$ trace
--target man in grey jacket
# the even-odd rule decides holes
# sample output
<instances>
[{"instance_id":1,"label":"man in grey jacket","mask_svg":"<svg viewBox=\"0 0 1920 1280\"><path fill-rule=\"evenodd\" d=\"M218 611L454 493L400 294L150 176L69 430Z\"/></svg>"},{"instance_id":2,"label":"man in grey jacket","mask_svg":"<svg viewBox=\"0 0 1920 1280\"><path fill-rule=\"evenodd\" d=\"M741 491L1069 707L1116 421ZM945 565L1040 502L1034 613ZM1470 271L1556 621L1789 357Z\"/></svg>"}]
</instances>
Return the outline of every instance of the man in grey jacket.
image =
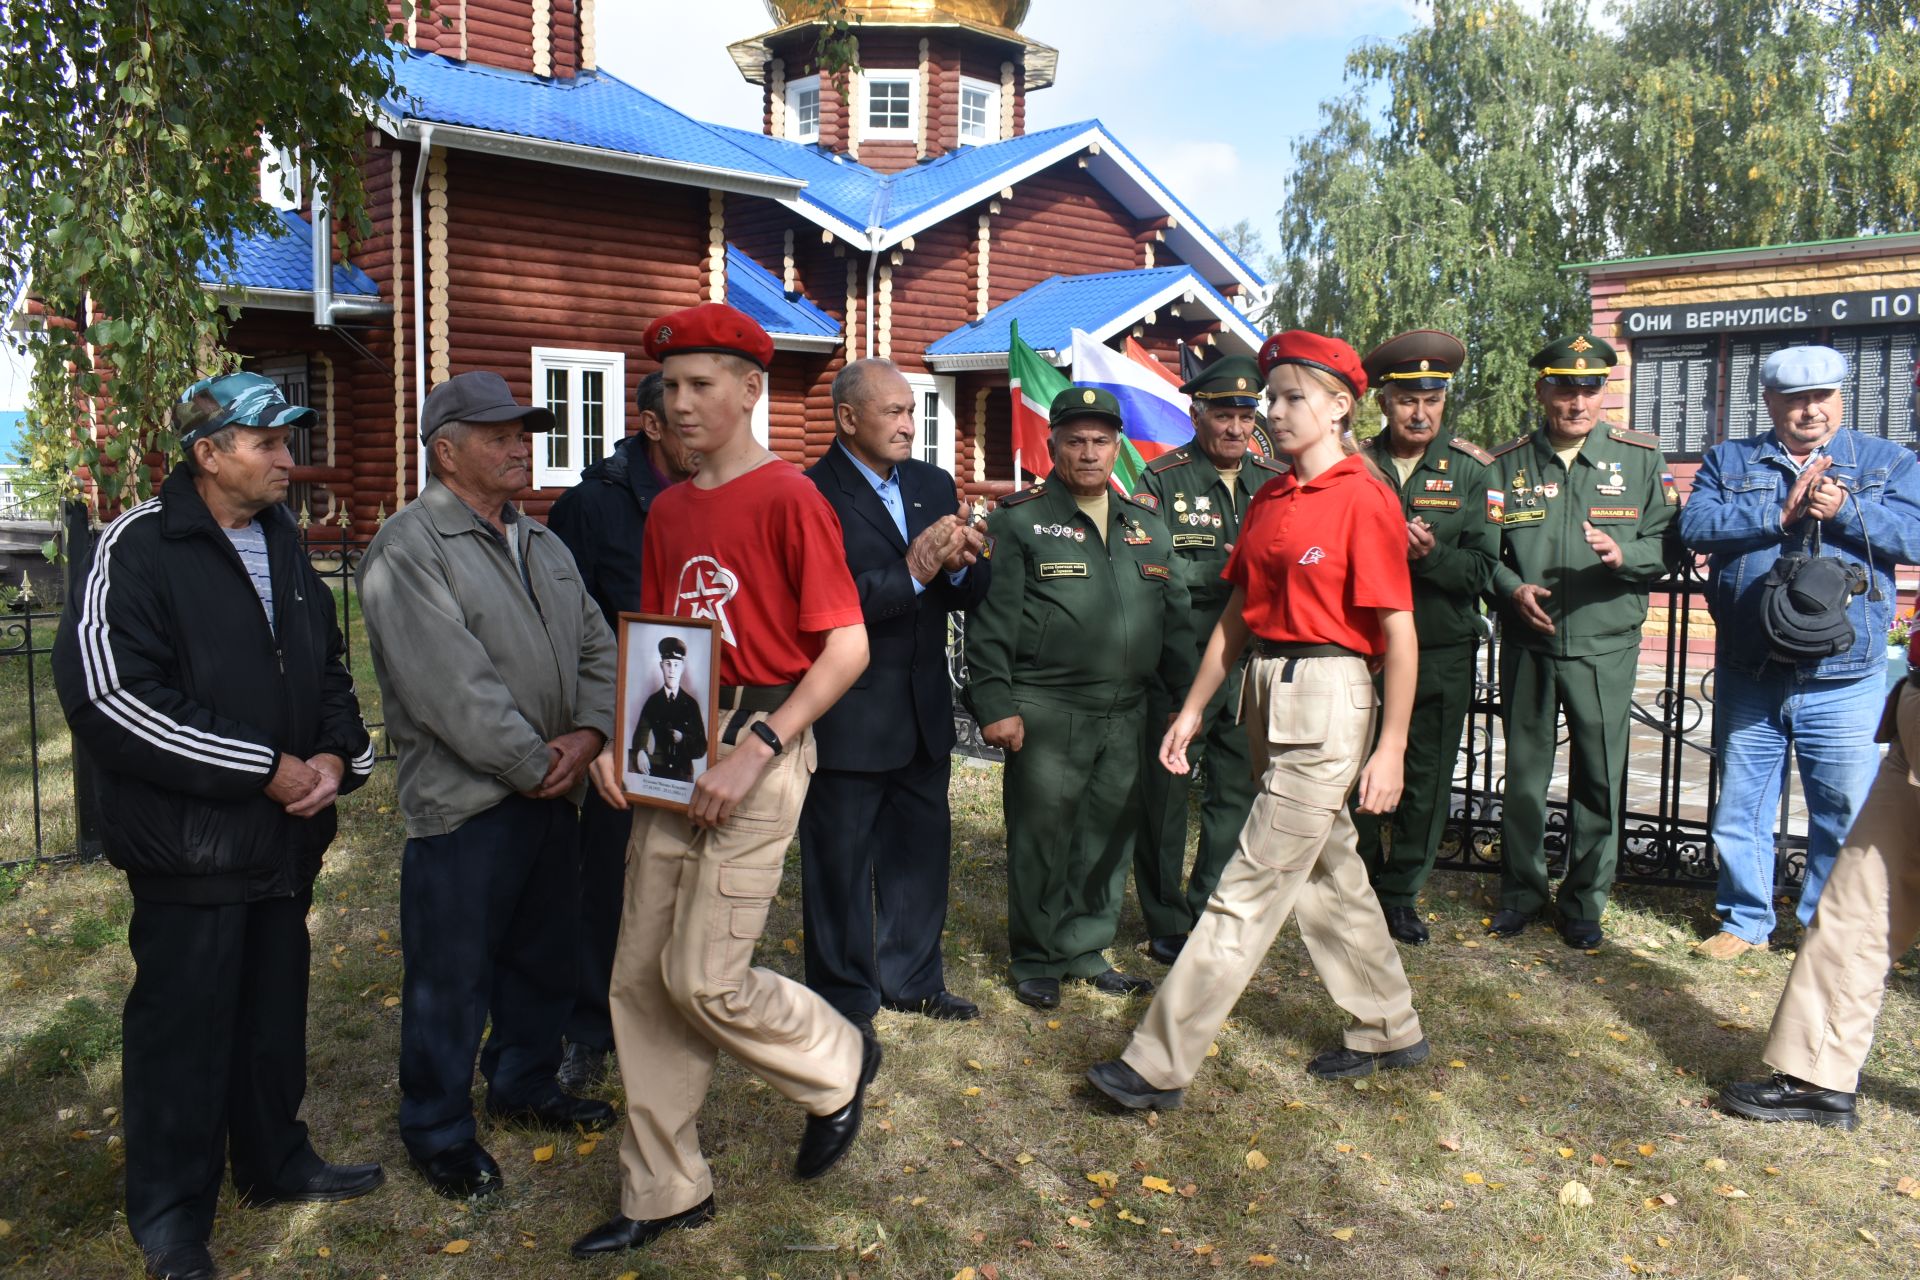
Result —
<instances>
[{"instance_id":1,"label":"man in grey jacket","mask_svg":"<svg viewBox=\"0 0 1920 1280\"><path fill-rule=\"evenodd\" d=\"M492 1026L480 1059L491 1117L564 1129L610 1125L611 1106L564 1093L554 1079L571 992L573 903L577 892L576 807L586 787L586 768L612 731L616 642L563 543L510 502L530 481L530 433L552 429L550 412L518 405L497 373L469 371L440 384L427 397L420 429L431 475L418 500L384 523L361 567L363 607L398 764L399 803L408 829L400 891L403 957L400 1130L413 1165L438 1192L456 1198L490 1193L500 1185L500 1168L478 1142L470 1098L474 1058L490 1016Z\"/></svg>"}]
</instances>

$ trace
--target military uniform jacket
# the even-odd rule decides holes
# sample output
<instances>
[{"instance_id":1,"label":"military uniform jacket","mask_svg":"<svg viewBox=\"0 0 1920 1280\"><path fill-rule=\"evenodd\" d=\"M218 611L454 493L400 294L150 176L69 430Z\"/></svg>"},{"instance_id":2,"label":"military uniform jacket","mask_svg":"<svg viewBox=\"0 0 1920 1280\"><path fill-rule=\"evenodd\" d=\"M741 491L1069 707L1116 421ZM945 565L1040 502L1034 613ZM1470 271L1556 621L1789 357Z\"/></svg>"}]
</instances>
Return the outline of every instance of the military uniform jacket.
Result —
<instances>
[{"instance_id":1,"label":"military uniform jacket","mask_svg":"<svg viewBox=\"0 0 1920 1280\"><path fill-rule=\"evenodd\" d=\"M1670 569L1669 537L1678 502L1665 460L1654 438L1622 427L1595 427L1570 470L1562 467L1544 427L1495 451L1494 478L1484 498L1485 517L1500 524L1501 549L1491 588L1505 611L1506 637L1563 658L1612 653L1639 643L1647 611L1648 584ZM1546 587L1552 594L1541 603L1557 630L1549 637L1522 621L1509 603L1514 590L1524 583ZM1624 560L1618 570L1607 569L1584 540L1583 521L1610 535L1620 546Z\"/></svg>"},{"instance_id":2,"label":"military uniform jacket","mask_svg":"<svg viewBox=\"0 0 1920 1280\"><path fill-rule=\"evenodd\" d=\"M1268 458L1247 453L1230 495L1217 469L1193 441L1151 462L1142 478L1143 493L1135 498L1153 504L1171 533L1173 550L1184 570L1191 603L1197 651L1203 648L1231 596L1232 584L1221 578L1231 544L1237 540L1240 522L1253 496L1266 484L1286 471Z\"/></svg>"},{"instance_id":3,"label":"military uniform jacket","mask_svg":"<svg viewBox=\"0 0 1920 1280\"><path fill-rule=\"evenodd\" d=\"M1420 646L1433 647L1468 643L1479 636L1479 595L1486 590L1499 556L1501 526L1489 519L1485 493L1499 483L1490 477L1494 457L1477 445L1458 437L1448 439L1437 436L1403 483L1384 444L1384 431L1368 448L1390 487L1397 493L1406 520L1423 519L1434 535L1435 545L1425 557L1409 561L1413 591L1413 613Z\"/></svg>"},{"instance_id":4,"label":"military uniform jacket","mask_svg":"<svg viewBox=\"0 0 1920 1280\"><path fill-rule=\"evenodd\" d=\"M1150 507L1115 493L1109 499L1106 544L1065 488L1044 481L1004 499L988 520L994 572L985 598L976 608L967 626L968 702L982 726L1017 714L1015 698L1060 710L1097 713L1134 708L1157 671L1173 688L1190 684L1196 663L1192 613L1184 577L1166 525Z\"/></svg>"},{"instance_id":5,"label":"military uniform jacket","mask_svg":"<svg viewBox=\"0 0 1920 1280\"><path fill-rule=\"evenodd\" d=\"M706 727L701 702L683 690L672 696L663 688L653 693L643 705L633 741L633 754L644 750L648 756L650 776L690 782L693 761L707 753ZM676 730L682 735L677 743L673 735Z\"/></svg>"}]
</instances>

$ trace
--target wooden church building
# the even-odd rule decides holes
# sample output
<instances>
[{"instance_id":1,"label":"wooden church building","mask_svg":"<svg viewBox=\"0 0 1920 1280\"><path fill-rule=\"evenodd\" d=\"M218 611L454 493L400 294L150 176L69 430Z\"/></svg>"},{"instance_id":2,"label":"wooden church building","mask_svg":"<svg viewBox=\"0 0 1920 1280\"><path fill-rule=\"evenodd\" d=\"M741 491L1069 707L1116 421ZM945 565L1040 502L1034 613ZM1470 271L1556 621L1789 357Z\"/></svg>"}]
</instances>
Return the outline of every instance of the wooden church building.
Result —
<instances>
[{"instance_id":1,"label":"wooden church building","mask_svg":"<svg viewBox=\"0 0 1920 1280\"><path fill-rule=\"evenodd\" d=\"M819 25L807 0L768 0L773 29L730 46L734 61L763 104L758 133L696 121L596 66L595 0L464 0L435 7L449 22L418 23L393 58L401 90L382 106L362 162L373 231L330 264L298 193L285 201L285 236L240 244L208 274L208 286L243 307L229 341L248 363L321 411L296 477L295 508L364 536L419 490L417 419L426 390L456 372L497 370L522 398L551 407L562 425L535 445L535 515L635 425L634 388L652 367L639 346L647 321L673 309L721 299L751 314L773 335L778 352L755 429L772 449L798 463L814 459L831 441L830 380L847 359L878 355L895 360L921 397L919 455L949 469L970 495L1005 493L1014 483L1007 367L1010 323L1039 351L1064 363L1074 327L1116 345L1131 337L1176 369L1180 342L1250 354L1260 341L1250 322L1268 287L1096 120L1029 133L1026 98L1053 83L1057 52L1020 34L1026 0L856 0L859 67L844 100L812 62Z\"/></svg>"}]
</instances>

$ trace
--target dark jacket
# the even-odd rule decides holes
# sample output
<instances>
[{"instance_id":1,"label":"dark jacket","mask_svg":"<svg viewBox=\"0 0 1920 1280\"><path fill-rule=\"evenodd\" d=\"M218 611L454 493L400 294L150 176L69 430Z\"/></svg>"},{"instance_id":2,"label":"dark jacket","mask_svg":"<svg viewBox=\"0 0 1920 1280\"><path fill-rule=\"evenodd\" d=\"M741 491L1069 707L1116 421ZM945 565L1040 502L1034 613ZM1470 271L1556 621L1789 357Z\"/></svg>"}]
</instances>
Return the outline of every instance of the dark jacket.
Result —
<instances>
[{"instance_id":1,"label":"dark jacket","mask_svg":"<svg viewBox=\"0 0 1920 1280\"><path fill-rule=\"evenodd\" d=\"M843 529L847 563L860 596L868 639L870 661L857 682L814 725L820 768L874 772L900 768L910 763L919 743L935 758L949 754L954 743L952 683L947 664L947 620L949 612L968 610L984 597L990 577L987 560L972 565L957 586L942 571L917 595L905 561L908 542L936 521L959 510L955 483L943 469L911 459L896 464L908 533L903 540L881 499L842 448L835 444L806 472L833 507Z\"/></svg>"},{"instance_id":2,"label":"dark jacket","mask_svg":"<svg viewBox=\"0 0 1920 1280\"><path fill-rule=\"evenodd\" d=\"M302 760L328 752L349 763L339 792L356 789L371 772L373 752L347 668L332 593L314 572L284 506L262 511L276 615L271 629L240 557L203 502L183 464L164 481L159 496L129 510L101 532L55 645L52 669L70 729L101 769L101 830L109 860L127 872L135 897L167 902L234 903L295 894L309 887L337 825L333 806L310 818L294 818L263 794L283 752Z\"/></svg>"},{"instance_id":3,"label":"dark jacket","mask_svg":"<svg viewBox=\"0 0 1920 1280\"><path fill-rule=\"evenodd\" d=\"M619 613L639 611L642 540L648 507L665 485L648 458L646 436L634 434L618 442L610 456L584 470L580 481L554 502L546 522L572 553L587 589L617 636Z\"/></svg>"}]
</instances>

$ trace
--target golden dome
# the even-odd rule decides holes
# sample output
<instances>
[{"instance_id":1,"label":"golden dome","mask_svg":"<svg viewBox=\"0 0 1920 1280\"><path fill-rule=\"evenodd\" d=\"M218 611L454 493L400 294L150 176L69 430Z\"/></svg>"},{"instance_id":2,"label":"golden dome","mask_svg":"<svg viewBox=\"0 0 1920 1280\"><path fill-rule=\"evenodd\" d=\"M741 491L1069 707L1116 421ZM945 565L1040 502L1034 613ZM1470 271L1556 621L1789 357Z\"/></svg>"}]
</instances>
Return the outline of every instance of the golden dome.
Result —
<instances>
[{"instance_id":1,"label":"golden dome","mask_svg":"<svg viewBox=\"0 0 1920 1280\"><path fill-rule=\"evenodd\" d=\"M850 17L874 24L950 23L956 20L1015 31L1027 16L1031 0L844 0ZM819 9L819 0L766 0L766 7L776 24L783 27L816 15Z\"/></svg>"}]
</instances>

